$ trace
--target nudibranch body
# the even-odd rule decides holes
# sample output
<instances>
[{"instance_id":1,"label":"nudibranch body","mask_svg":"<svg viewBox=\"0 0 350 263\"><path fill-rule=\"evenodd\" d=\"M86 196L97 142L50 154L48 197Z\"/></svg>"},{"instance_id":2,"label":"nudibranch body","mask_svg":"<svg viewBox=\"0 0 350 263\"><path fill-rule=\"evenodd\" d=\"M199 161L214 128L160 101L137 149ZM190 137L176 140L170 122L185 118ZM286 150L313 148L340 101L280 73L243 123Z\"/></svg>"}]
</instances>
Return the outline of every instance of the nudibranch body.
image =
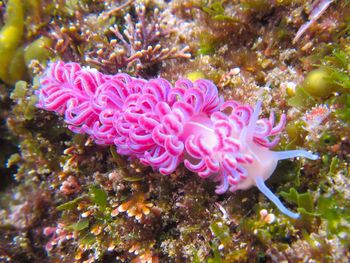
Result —
<instances>
[{"instance_id":1,"label":"nudibranch body","mask_svg":"<svg viewBox=\"0 0 350 263\"><path fill-rule=\"evenodd\" d=\"M41 78L41 86L37 92L39 100L37 107L63 115L69 128L74 132L87 134L97 143L103 145L115 145L119 154L139 158L142 163L150 166L164 174L171 174L180 163L203 178L210 178L218 183L216 194L222 194L229 190L233 192L239 189L246 189L254 185L272 201L277 205L281 212L293 218L297 218L298 214L289 211L271 191L265 186L264 181L268 179L275 169L279 160L301 156L310 159L317 159L316 155L303 150L274 152L270 149L278 143L278 134L283 130L285 123L285 115L281 115L279 123L275 125L275 119L273 111L268 118L259 118L261 104L259 100L254 108L232 100L225 102L218 94L217 88L211 81L203 79L192 82L187 79L179 79L173 87L167 80L161 78L146 80L132 77L126 74L105 75L94 69L82 68L76 63L55 62L51 64Z\"/></svg>"}]
</instances>

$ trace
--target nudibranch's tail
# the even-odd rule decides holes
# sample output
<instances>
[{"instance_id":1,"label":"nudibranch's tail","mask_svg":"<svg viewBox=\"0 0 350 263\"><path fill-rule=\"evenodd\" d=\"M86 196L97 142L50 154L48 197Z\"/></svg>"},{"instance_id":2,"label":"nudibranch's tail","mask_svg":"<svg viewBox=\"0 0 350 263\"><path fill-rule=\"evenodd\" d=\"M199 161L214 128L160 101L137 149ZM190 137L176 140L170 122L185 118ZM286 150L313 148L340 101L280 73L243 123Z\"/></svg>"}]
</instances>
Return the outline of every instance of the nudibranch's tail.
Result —
<instances>
[{"instance_id":1,"label":"nudibranch's tail","mask_svg":"<svg viewBox=\"0 0 350 263\"><path fill-rule=\"evenodd\" d=\"M284 214L292 218L296 219L300 217L299 213L294 213L284 206L277 196L265 185L264 180L262 177L256 177L255 179L256 185L261 192L276 205L279 210ZM302 157L314 160L318 159L318 156L307 151L303 150L290 150L292 151L288 151L274 152L274 154L276 159L279 160L287 159L297 157Z\"/></svg>"},{"instance_id":2,"label":"nudibranch's tail","mask_svg":"<svg viewBox=\"0 0 350 263\"><path fill-rule=\"evenodd\" d=\"M310 152L303 150L289 150L291 151L286 151L274 152L275 158L279 160L290 159L290 158L301 157L307 158L313 160L315 160L319 158L318 155L310 153Z\"/></svg>"},{"instance_id":3,"label":"nudibranch's tail","mask_svg":"<svg viewBox=\"0 0 350 263\"><path fill-rule=\"evenodd\" d=\"M300 217L300 215L291 211L282 204L282 203L279 199L265 184L263 178L259 177L258 177L255 179L256 185L261 192L276 205L279 210L284 214L292 218L296 219Z\"/></svg>"}]
</instances>

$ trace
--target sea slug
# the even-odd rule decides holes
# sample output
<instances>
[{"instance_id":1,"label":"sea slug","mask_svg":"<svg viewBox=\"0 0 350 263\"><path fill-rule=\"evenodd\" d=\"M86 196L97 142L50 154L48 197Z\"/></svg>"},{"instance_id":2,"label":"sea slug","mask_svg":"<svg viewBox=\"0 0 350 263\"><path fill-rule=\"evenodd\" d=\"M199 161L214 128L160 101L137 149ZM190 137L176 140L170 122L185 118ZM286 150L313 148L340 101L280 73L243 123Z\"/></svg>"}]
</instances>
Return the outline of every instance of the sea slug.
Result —
<instances>
[{"instance_id":1,"label":"sea slug","mask_svg":"<svg viewBox=\"0 0 350 263\"><path fill-rule=\"evenodd\" d=\"M233 192L239 189L246 189L254 185L279 208L281 212L293 218L298 218L299 214L289 211L264 183L272 174L280 160L299 156L315 160L317 156L304 150L282 151L278 152L270 150L278 143L278 134L284 129L286 116L281 114L279 123L275 124L275 117L272 111L269 118L259 118L261 102L257 102L254 108L232 100L224 102L223 98L218 96L218 89L210 80L202 79L192 82L187 79L179 79L173 87L167 80L160 78L148 80L132 77L126 74L104 75L95 69L83 68L77 63L52 62L41 78L40 87L37 91L38 107L64 116L70 130L74 132L87 134L99 145L115 145L119 154L139 158L142 163L150 166L164 174L170 174L183 162L186 168L204 178L210 178L218 183L216 194L222 194L229 190Z\"/></svg>"}]
</instances>

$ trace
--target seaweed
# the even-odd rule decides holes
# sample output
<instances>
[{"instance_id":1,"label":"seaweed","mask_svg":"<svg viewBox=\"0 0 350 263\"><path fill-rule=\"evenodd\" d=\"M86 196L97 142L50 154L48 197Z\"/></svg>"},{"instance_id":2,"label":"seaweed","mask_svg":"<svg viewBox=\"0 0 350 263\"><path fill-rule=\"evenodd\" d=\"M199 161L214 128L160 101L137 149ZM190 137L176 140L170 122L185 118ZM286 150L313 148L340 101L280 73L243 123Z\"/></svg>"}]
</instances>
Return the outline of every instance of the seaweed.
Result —
<instances>
[{"instance_id":1,"label":"seaweed","mask_svg":"<svg viewBox=\"0 0 350 263\"><path fill-rule=\"evenodd\" d=\"M290 262L316 261L321 262L347 262L349 257L350 213L349 135L350 111L349 1L333 1L319 19L313 23L296 43L291 43L299 28L306 23L316 1L268 1L264 0L244 1L209 0L138 1L60 0L9 0L0 2L0 71L1 135L0 250L0 261L9 262ZM117 155L114 146L106 147L96 145L86 136L73 134L67 130L61 118L37 109L35 92L40 84L40 77L48 62L59 59L101 69L108 75L121 71L146 78L160 76L171 81L187 75L192 81L205 77L214 81L224 99L234 99L253 105L258 99L262 101L262 116L272 109L279 116L284 112L287 116L287 128L276 150L306 148L318 153L320 159L315 162L300 160L280 162L268 186L288 200L287 204L302 213L301 220L293 220L282 215L253 188L232 194L216 195L214 185L195 176L180 166L174 173L164 176L134 160ZM124 50L125 59L132 55L126 29L139 23L143 15L147 25L159 25L160 34L140 48L140 52L151 46L149 51L129 63L115 64L114 52ZM179 51L184 51L179 59L173 59Z\"/></svg>"}]
</instances>

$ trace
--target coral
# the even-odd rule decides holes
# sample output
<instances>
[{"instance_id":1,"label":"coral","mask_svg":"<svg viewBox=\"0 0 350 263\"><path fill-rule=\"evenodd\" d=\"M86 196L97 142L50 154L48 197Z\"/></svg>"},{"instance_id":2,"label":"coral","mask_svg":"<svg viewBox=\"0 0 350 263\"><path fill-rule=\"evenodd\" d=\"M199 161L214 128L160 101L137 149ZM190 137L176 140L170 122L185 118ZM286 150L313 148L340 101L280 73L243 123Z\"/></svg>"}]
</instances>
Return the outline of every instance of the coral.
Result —
<instances>
[{"instance_id":1,"label":"coral","mask_svg":"<svg viewBox=\"0 0 350 263\"><path fill-rule=\"evenodd\" d=\"M150 212L153 205L152 203L145 203L145 194L143 193L138 193L133 196L132 199L127 201L123 203L118 207L118 211L120 212L124 212L126 211L129 217L134 217L138 220L141 220L143 216L147 216Z\"/></svg>"},{"instance_id":2,"label":"coral","mask_svg":"<svg viewBox=\"0 0 350 263\"><path fill-rule=\"evenodd\" d=\"M58 224L57 227L48 227L44 228L44 235L46 236L50 236L51 238L48 242L45 248L49 253L56 245L61 246L63 242L68 241L74 238L74 235L63 228L66 227L62 224Z\"/></svg>"},{"instance_id":3,"label":"coral","mask_svg":"<svg viewBox=\"0 0 350 263\"><path fill-rule=\"evenodd\" d=\"M132 253L136 255L136 257L130 262L133 263L158 263L159 261L159 260L158 256L153 254L151 249L142 249L140 245L141 244L135 244L129 249L129 253ZM150 247L154 246L153 245L151 242Z\"/></svg>"},{"instance_id":4,"label":"coral","mask_svg":"<svg viewBox=\"0 0 350 263\"><path fill-rule=\"evenodd\" d=\"M73 176L69 176L62 184L61 188L60 186L60 191L66 195L70 195L79 191L80 190L80 186L77 181L77 179Z\"/></svg>"},{"instance_id":5,"label":"coral","mask_svg":"<svg viewBox=\"0 0 350 263\"><path fill-rule=\"evenodd\" d=\"M275 152L268 150L278 143L278 137L270 141L269 137L277 135L284 127L284 114L279 124L274 125L275 118L272 112L269 118L258 120L262 102L258 102L254 109L247 105L242 105L235 101L223 101L218 96L216 87L209 80L201 79L193 83L186 79L182 79L176 82L174 87L164 79L154 79L149 81L133 78L125 74L104 75L95 70L83 69L76 63L57 62L50 65L41 79L41 87L37 93L39 100L37 107L64 115L70 129L77 133L86 133L99 144L106 145L116 144L119 154L133 156L139 158L143 164L152 166L163 174L171 174L182 161L189 170L198 173L201 178L211 178L220 184L215 192L221 194L229 190L247 189L255 184L284 213L295 218L299 215L291 213L265 185L264 181L270 177L279 160L301 156L317 160L317 156L302 150ZM231 108L231 113L227 116L223 111ZM185 152L190 158L184 158Z\"/></svg>"},{"instance_id":6,"label":"coral","mask_svg":"<svg viewBox=\"0 0 350 263\"><path fill-rule=\"evenodd\" d=\"M115 6L111 3L105 7L110 7L110 10L106 10L97 3L90 6L86 6L80 3L76 3L76 6L65 6L62 0L61 9L68 12L60 11L62 19L51 22L49 26L52 29L44 34L53 40L53 47L49 49L54 55L59 56L64 60L72 60L97 67L104 72L115 73L123 68L129 72L140 75L155 74L160 63L166 60L173 59L190 58L189 48L185 45L181 45L178 40L172 38L175 32L174 25L171 24L168 14L162 12L156 7L147 8L145 4L135 3L132 1L127 1L123 4ZM91 10L89 14L86 9Z\"/></svg>"},{"instance_id":7,"label":"coral","mask_svg":"<svg viewBox=\"0 0 350 263\"><path fill-rule=\"evenodd\" d=\"M53 43L51 48L48 48L54 56L58 56L64 59L73 59L77 61L83 60L83 56L82 52L89 47L89 40L93 38L95 42L99 39L95 37L98 33L102 34L103 29L100 28L100 23L96 23L96 17L89 8L94 9L95 5L89 5L88 10L92 13L85 17L86 7L82 2L78 2L68 1L66 4L65 1L59 1L55 10L56 15L62 18L55 20L49 22L46 31L42 33L49 38Z\"/></svg>"},{"instance_id":8,"label":"coral","mask_svg":"<svg viewBox=\"0 0 350 263\"><path fill-rule=\"evenodd\" d=\"M51 226L44 228L43 233L50 238L47 242L46 248L49 253L54 255L62 251L68 251L64 259L69 260L73 257L77 260L87 260L93 262L104 257L106 253L111 253L118 252L120 259L130 258L134 258L135 262L147 262L151 260L156 263L157 257L152 235L149 229L156 230L153 225L154 221L150 216L147 217L148 223L142 215L142 220L131 223L132 219L124 218L123 214L118 212L117 197L108 197L108 192L96 185L92 185L87 192L83 192L74 199L58 206L57 210L62 212L62 221L65 223L59 223L56 228ZM74 243L78 248L70 251L69 242ZM135 196L139 196L136 192ZM145 204L144 209L148 205ZM142 204L139 201L138 205Z\"/></svg>"},{"instance_id":9,"label":"coral","mask_svg":"<svg viewBox=\"0 0 350 263\"><path fill-rule=\"evenodd\" d=\"M161 21L165 19L156 7L153 12L153 17L146 19L146 6L136 6L135 10L138 22L134 23L129 13L125 15L125 30L121 33L117 25L111 26L110 31L116 36L110 40L109 44L105 45L94 54L88 52L86 61L97 66L102 70L109 73L118 72L121 68L126 67L138 74L143 70L151 66L168 59L181 58L190 58L190 54L187 46L179 50L175 47L172 48L164 47L157 41L161 38L168 37L172 30Z\"/></svg>"}]
</instances>

